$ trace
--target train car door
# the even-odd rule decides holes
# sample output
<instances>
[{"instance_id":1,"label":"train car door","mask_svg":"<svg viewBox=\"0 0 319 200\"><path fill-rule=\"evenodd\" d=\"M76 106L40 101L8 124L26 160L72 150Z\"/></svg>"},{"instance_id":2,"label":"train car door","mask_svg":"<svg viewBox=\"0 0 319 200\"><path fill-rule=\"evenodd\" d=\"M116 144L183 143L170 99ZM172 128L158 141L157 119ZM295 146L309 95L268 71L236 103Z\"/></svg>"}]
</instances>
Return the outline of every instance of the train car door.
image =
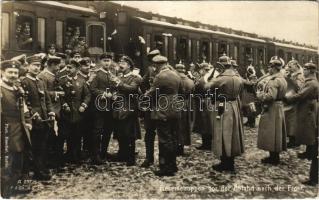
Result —
<instances>
[{"instance_id":1,"label":"train car door","mask_svg":"<svg viewBox=\"0 0 319 200\"><path fill-rule=\"evenodd\" d=\"M105 52L106 48L106 26L104 22L88 22L86 26L86 38L89 49L88 48L89 53L93 56L95 55L96 56Z\"/></svg>"}]
</instances>

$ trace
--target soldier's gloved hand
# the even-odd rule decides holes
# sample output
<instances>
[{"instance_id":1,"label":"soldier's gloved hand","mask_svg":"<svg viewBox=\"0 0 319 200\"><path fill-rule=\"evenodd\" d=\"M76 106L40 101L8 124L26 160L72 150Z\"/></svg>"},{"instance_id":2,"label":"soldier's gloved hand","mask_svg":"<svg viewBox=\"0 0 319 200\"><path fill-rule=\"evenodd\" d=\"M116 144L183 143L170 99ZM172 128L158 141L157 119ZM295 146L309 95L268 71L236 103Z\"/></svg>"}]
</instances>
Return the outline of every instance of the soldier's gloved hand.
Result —
<instances>
[{"instance_id":1,"label":"soldier's gloved hand","mask_svg":"<svg viewBox=\"0 0 319 200\"><path fill-rule=\"evenodd\" d=\"M48 115L51 121L52 119L54 122L55 118L55 113L53 112L49 112Z\"/></svg>"},{"instance_id":2,"label":"soldier's gloved hand","mask_svg":"<svg viewBox=\"0 0 319 200\"><path fill-rule=\"evenodd\" d=\"M83 102L79 108L79 112L81 112L81 113L85 111L87 107L88 106L84 103Z\"/></svg>"},{"instance_id":3,"label":"soldier's gloved hand","mask_svg":"<svg viewBox=\"0 0 319 200\"><path fill-rule=\"evenodd\" d=\"M32 130L32 124L28 123L26 123L26 128L30 130Z\"/></svg>"},{"instance_id":4,"label":"soldier's gloved hand","mask_svg":"<svg viewBox=\"0 0 319 200\"><path fill-rule=\"evenodd\" d=\"M55 93L59 96L65 96L65 92L63 91L59 91Z\"/></svg>"},{"instance_id":5,"label":"soldier's gloved hand","mask_svg":"<svg viewBox=\"0 0 319 200\"><path fill-rule=\"evenodd\" d=\"M66 112L70 112L71 111L69 106L65 103L64 105L63 103L63 108Z\"/></svg>"}]
</instances>

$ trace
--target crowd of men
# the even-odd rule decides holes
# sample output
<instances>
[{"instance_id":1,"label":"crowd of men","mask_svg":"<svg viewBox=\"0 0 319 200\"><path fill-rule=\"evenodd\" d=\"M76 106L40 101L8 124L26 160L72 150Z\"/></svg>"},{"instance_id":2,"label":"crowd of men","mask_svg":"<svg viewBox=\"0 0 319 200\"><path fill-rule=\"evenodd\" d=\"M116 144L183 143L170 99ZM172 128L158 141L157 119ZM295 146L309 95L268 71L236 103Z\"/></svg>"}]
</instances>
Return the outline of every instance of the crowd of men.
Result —
<instances>
[{"instance_id":1,"label":"crowd of men","mask_svg":"<svg viewBox=\"0 0 319 200\"><path fill-rule=\"evenodd\" d=\"M271 58L267 70L259 78L253 65L248 66L245 75L239 75L237 63L225 55L221 56L214 67L207 63L185 65L180 63L173 67L168 64L167 58L161 55L159 49L148 52L149 66L142 77L130 57L123 55L115 62L113 52L104 52L95 65L89 57L82 57L78 52L70 56L57 52L54 46L50 45L47 54L40 53L28 57L20 56L1 61L1 168L2 194L10 194L21 180L27 179L31 170L34 180L51 180L50 169L61 173L66 163L80 164L84 160L89 159L92 165L103 165L106 161L115 162L124 162L128 166L136 165L136 154L135 141L141 138L141 127L145 129L145 145L146 157L141 167L147 168L154 164L154 141L157 133L159 146L159 170L154 172L158 176L174 176L178 169L175 157L185 155L184 146L190 145L192 132L199 132L202 137L202 144L197 150L212 150L220 159L220 163L212 167L216 171L235 172L235 158L244 153L244 142L243 115L248 118L247 126L254 127L256 116L260 114L257 147L269 152L269 156L260 161L265 164L276 165L280 163L280 152L287 150L287 137L289 140L288 147L294 148L300 145L307 145L306 151L297 157L312 160L310 178L306 183L313 185L318 183L317 135L318 129L317 103L319 83L316 77L317 69L316 65L310 62L302 66L294 58L285 65L283 60L276 56ZM115 155L108 152L108 148L112 134L118 143L118 151ZM206 95L207 91L217 91L216 96ZM182 101L182 109L175 106ZM150 104L141 104L141 100ZM8 162L5 158L8 151ZM199 94L200 98L192 98ZM177 95L184 98L178 100Z\"/></svg>"}]
</instances>

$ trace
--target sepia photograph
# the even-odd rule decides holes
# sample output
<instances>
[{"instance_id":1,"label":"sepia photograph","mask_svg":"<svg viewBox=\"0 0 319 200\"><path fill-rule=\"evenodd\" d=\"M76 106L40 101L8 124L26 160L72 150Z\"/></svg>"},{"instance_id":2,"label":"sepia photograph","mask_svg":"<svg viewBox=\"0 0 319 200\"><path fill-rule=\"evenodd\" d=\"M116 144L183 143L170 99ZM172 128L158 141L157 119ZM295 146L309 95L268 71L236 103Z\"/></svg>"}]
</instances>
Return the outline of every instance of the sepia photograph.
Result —
<instances>
[{"instance_id":1,"label":"sepia photograph","mask_svg":"<svg viewBox=\"0 0 319 200\"><path fill-rule=\"evenodd\" d=\"M1 45L0 80L1 161L0 182L2 199L296 199L315 199L319 197L318 182L319 63L319 1L88 1L41 1L1 1Z\"/></svg>"}]
</instances>

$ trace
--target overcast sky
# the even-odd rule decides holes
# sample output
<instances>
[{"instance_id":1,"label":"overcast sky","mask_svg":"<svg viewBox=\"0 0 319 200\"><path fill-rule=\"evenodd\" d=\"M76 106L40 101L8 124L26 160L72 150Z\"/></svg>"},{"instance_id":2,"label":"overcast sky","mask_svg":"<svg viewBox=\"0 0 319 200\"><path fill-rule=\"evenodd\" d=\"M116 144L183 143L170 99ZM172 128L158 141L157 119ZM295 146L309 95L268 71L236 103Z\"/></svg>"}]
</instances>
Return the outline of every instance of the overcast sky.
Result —
<instances>
[{"instance_id":1,"label":"overcast sky","mask_svg":"<svg viewBox=\"0 0 319 200\"><path fill-rule=\"evenodd\" d=\"M128 6L139 8L140 10L152 12L174 17L179 17L190 20L237 29L270 37L274 36L278 38L318 46L318 2L300 1L281 1L279 2L253 1L180 1L117 1L117 3L123 3Z\"/></svg>"}]
</instances>

